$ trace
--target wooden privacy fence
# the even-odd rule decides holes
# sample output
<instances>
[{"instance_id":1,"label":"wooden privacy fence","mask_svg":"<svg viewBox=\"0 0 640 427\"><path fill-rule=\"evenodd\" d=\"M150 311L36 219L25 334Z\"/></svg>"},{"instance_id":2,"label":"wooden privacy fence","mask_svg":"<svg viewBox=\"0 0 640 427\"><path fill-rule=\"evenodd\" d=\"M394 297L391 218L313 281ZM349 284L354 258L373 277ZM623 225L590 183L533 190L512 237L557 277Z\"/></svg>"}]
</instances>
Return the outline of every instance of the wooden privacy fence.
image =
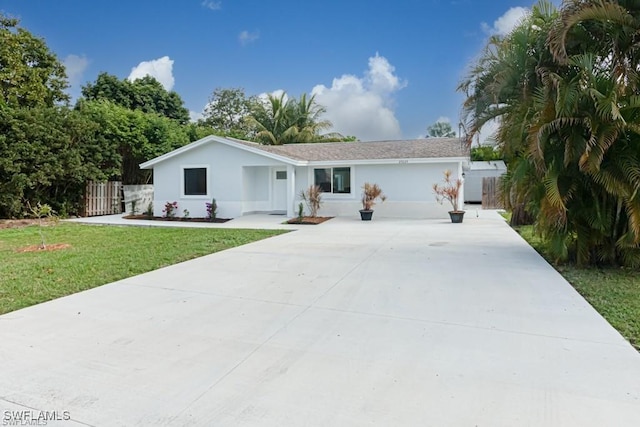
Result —
<instances>
[{"instance_id":1,"label":"wooden privacy fence","mask_svg":"<svg viewBox=\"0 0 640 427\"><path fill-rule=\"evenodd\" d=\"M482 180L482 209L497 209L502 208L502 204L500 200L499 181L501 177L484 177Z\"/></svg>"},{"instance_id":2,"label":"wooden privacy fence","mask_svg":"<svg viewBox=\"0 0 640 427\"><path fill-rule=\"evenodd\" d=\"M107 182L87 182L85 189L84 204L84 216L96 216L122 213L121 202L121 192L122 186L120 181L109 181Z\"/></svg>"}]
</instances>

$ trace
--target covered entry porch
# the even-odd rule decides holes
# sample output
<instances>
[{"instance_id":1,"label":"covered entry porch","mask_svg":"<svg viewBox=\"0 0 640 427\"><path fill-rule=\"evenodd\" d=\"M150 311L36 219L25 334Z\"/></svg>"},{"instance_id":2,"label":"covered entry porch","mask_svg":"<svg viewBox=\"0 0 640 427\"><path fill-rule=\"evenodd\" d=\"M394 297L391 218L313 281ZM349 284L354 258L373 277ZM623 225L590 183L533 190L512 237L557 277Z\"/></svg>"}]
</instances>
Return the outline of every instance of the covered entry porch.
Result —
<instances>
[{"instance_id":1,"label":"covered entry porch","mask_svg":"<svg viewBox=\"0 0 640 427\"><path fill-rule=\"evenodd\" d=\"M257 213L267 213L287 215L292 218L295 214L294 206L296 183L296 171L294 165L280 165L278 166L244 166L242 169L242 215Z\"/></svg>"}]
</instances>

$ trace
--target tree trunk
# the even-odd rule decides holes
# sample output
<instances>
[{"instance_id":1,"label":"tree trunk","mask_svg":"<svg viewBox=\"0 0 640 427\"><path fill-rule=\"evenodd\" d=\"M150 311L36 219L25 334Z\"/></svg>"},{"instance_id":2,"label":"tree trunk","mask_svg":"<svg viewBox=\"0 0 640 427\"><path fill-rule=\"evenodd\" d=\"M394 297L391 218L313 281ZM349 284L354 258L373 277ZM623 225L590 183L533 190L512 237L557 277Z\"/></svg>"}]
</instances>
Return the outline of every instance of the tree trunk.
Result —
<instances>
[{"instance_id":1,"label":"tree trunk","mask_svg":"<svg viewBox=\"0 0 640 427\"><path fill-rule=\"evenodd\" d=\"M519 204L513 207L510 224L512 226L529 225L533 224L534 220L531 214L526 211L524 204Z\"/></svg>"}]
</instances>

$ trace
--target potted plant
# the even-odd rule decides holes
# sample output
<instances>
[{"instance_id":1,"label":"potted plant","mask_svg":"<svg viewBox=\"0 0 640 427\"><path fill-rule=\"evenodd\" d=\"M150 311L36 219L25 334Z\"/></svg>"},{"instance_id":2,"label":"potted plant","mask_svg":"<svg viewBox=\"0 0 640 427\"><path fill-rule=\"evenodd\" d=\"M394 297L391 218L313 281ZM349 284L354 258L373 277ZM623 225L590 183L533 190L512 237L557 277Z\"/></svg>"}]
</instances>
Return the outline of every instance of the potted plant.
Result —
<instances>
[{"instance_id":1,"label":"potted plant","mask_svg":"<svg viewBox=\"0 0 640 427\"><path fill-rule=\"evenodd\" d=\"M385 202L386 198L378 184L372 184L367 182L363 185L363 189L362 202L363 209L359 211L363 221L370 221L372 217L373 213L372 207L375 205L377 200L380 199L381 202Z\"/></svg>"},{"instance_id":2,"label":"potted plant","mask_svg":"<svg viewBox=\"0 0 640 427\"><path fill-rule=\"evenodd\" d=\"M459 195L462 185L462 181L460 178L453 180L451 170L445 170L443 184L433 184L433 190L436 196L437 201L441 204L443 204L445 200L451 203L453 209L449 213L452 223L462 223L465 211L459 209Z\"/></svg>"}]
</instances>

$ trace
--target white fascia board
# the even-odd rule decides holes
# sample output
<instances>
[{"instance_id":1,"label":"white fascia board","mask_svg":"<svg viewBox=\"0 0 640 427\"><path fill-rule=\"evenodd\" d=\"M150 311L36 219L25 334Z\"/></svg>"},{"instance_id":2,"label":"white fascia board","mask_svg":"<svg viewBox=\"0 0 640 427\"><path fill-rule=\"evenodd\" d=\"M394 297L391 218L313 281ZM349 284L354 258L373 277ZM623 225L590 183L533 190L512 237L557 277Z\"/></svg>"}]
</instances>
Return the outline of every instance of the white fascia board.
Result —
<instances>
[{"instance_id":1,"label":"white fascia board","mask_svg":"<svg viewBox=\"0 0 640 427\"><path fill-rule=\"evenodd\" d=\"M218 141L229 146L243 150L252 153L288 164L296 166L303 166L308 164L308 161L303 161L297 160L284 156L272 153L253 147L245 145L241 143L236 142L232 140L222 138Z\"/></svg>"},{"instance_id":2,"label":"white fascia board","mask_svg":"<svg viewBox=\"0 0 640 427\"><path fill-rule=\"evenodd\" d=\"M217 142L236 148L246 151L288 164L296 166L303 166L308 163L305 161L297 161L293 159L268 152L255 148L215 135L210 135L167 153L150 160L139 165L139 169L151 169L157 164L205 144L212 142Z\"/></svg>"},{"instance_id":3,"label":"white fascia board","mask_svg":"<svg viewBox=\"0 0 640 427\"><path fill-rule=\"evenodd\" d=\"M208 136L199 140L198 140L174 150L152 159L139 165L139 169L152 169L153 166L161 162L174 157L182 153L198 147L216 139L214 139L213 136Z\"/></svg>"},{"instance_id":4,"label":"white fascia board","mask_svg":"<svg viewBox=\"0 0 640 427\"><path fill-rule=\"evenodd\" d=\"M441 157L437 158L431 158L383 159L350 160L338 160L316 161L309 161L308 166L339 166L343 165L347 166L354 165L374 165L381 164L379 165L400 164L426 164L449 163L464 162L468 160L466 157Z\"/></svg>"}]
</instances>

